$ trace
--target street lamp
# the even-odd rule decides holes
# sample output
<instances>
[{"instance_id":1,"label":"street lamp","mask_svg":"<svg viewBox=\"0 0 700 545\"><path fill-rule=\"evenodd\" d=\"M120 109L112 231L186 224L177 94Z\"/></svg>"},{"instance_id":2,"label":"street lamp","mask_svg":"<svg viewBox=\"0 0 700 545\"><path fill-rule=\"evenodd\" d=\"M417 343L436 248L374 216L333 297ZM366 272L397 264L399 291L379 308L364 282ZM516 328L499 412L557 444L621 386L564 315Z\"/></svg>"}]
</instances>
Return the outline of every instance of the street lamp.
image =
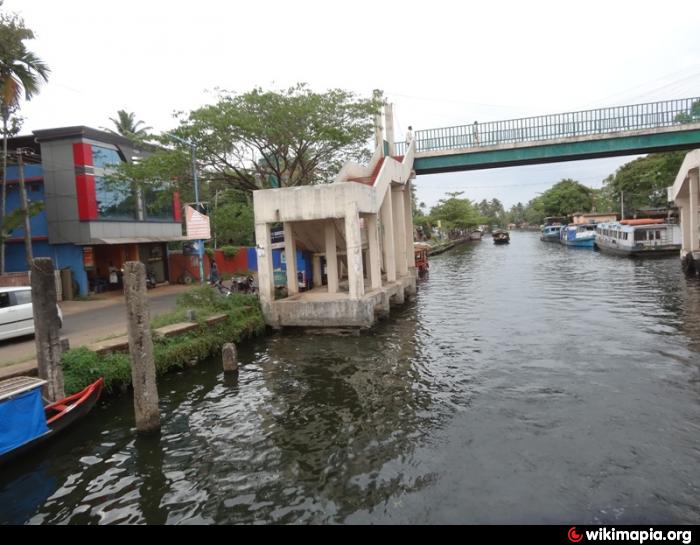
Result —
<instances>
[{"instance_id":1,"label":"street lamp","mask_svg":"<svg viewBox=\"0 0 700 545\"><path fill-rule=\"evenodd\" d=\"M196 161L196 145L193 141L184 139L166 131L165 134L177 141L190 147L191 151L192 168L195 199L195 204L199 207L200 203L199 198L199 191ZM203 257L204 253L203 240L197 240L199 263L200 283L204 284L204 272Z\"/></svg>"}]
</instances>

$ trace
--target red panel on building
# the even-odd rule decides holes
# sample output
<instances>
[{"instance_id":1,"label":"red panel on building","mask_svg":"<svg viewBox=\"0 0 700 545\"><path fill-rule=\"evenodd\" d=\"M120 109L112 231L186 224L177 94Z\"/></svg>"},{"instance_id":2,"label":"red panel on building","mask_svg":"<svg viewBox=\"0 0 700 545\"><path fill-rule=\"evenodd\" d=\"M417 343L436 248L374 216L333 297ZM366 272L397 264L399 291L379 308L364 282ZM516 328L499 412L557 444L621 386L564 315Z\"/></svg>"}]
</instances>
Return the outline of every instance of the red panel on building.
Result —
<instances>
[{"instance_id":1,"label":"red panel on building","mask_svg":"<svg viewBox=\"0 0 700 545\"><path fill-rule=\"evenodd\" d=\"M73 145L74 162L76 169L76 189L78 205L79 220L93 220L98 218L95 182L95 178L88 167L93 167L92 154L92 148L91 144L77 143Z\"/></svg>"},{"instance_id":2,"label":"red panel on building","mask_svg":"<svg viewBox=\"0 0 700 545\"><path fill-rule=\"evenodd\" d=\"M174 192L172 197L173 217L173 222L181 222L181 208L179 192Z\"/></svg>"}]
</instances>

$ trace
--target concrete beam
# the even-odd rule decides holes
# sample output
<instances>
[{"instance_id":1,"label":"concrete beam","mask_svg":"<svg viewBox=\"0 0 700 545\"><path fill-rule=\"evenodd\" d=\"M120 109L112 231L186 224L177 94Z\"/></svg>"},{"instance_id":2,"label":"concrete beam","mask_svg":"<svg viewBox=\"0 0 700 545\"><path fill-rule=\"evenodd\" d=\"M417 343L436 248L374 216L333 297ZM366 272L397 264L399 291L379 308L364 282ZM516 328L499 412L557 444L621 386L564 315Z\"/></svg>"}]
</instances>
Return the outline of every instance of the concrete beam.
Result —
<instances>
[{"instance_id":1,"label":"concrete beam","mask_svg":"<svg viewBox=\"0 0 700 545\"><path fill-rule=\"evenodd\" d=\"M392 187L391 193L393 212L394 240L395 244L396 270L397 277L402 277L408 274L407 258L406 251L406 231L405 209L403 191L401 187Z\"/></svg>"},{"instance_id":2,"label":"concrete beam","mask_svg":"<svg viewBox=\"0 0 700 545\"><path fill-rule=\"evenodd\" d=\"M328 293L337 293L339 285L337 248L336 243L336 237L335 224L333 220L328 220L325 225L325 236L326 258L327 275Z\"/></svg>"},{"instance_id":3,"label":"concrete beam","mask_svg":"<svg viewBox=\"0 0 700 545\"><path fill-rule=\"evenodd\" d=\"M689 209L690 251L694 252L700 250L699 237L700 233L699 230L698 217L699 203L698 201L699 189L698 185L699 181L698 169L688 172L689 192Z\"/></svg>"},{"instance_id":4,"label":"concrete beam","mask_svg":"<svg viewBox=\"0 0 700 545\"><path fill-rule=\"evenodd\" d=\"M299 292L297 275L296 252L296 245L294 237L292 222L284 222L284 237L286 264L286 272L288 295L291 296Z\"/></svg>"},{"instance_id":5,"label":"concrete beam","mask_svg":"<svg viewBox=\"0 0 700 545\"><path fill-rule=\"evenodd\" d=\"M345 229L345 235L347 247L347 262L348 272L349 294L351 300L358 300L364 296L364 280L362 256L362 242L359 213L356 203L352 202L346 206Z\"/></svg>"},{"instance_id":6,"label":"concrete beam","mask_svg":"<svg viewBox=\"0 0 700 545\"><path fill-rule=\"evenodd\" d=\"M382 284L381 271L378 223L376 215L370 215L365 217L365 221L367 226L369 248L368 252L369 256L369 264L370 280L372 289L376 289L381 288Z\"/></svg>"},{"instance_id":7,"label":"concrete beam","mask_svg":"<svg viewBox=\"0 0 700 545\"><path fill-rule=\"evenodd\" d=\"M271 234L270 225L266 223L258 223L255 225L257 258L258 266L258 281L261 303L265 304L269 304L274 301L274 287L273 266L271 244Z\"/></svg>"},{"instance_id":8,"label":"concrete beam","mask_svg":"<svg viewBox=\"0 0 700 545\"><path fill-rule=\"evenodd\" d=\"M388 190L380 210L381 219L383 230L383 249L384 265L388 282L395 282L397 277L396 270L395 243L394 236L393 207L391 190Z\"/></svg>"}]
</instances>

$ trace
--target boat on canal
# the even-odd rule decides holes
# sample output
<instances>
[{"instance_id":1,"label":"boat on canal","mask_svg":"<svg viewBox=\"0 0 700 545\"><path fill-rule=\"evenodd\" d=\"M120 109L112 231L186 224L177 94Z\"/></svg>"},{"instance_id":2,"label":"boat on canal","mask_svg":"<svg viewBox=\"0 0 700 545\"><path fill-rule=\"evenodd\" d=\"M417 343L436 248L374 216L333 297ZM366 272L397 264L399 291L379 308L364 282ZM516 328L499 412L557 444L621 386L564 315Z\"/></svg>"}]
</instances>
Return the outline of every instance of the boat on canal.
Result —
<instances>
[{"instance_id":1,"label":"boat on canal","mask_svg":"<svg viewBox=\"0 0 700 545\"><path fill-rule=\"evenodd\" d=\"M562 229L565 227L567 219L562 217L546 217L541 232L540 240L547 242L554 242L559 243Z\"/></svg>"},{"instance_id":2,"label":"boat on canal","mask_svg":"<svg viewBox=\"0 0 700 545\"><path fill-rule=\"evenodd\" d=\"M571 247L593 249L595 244L596 236L596 224L570 224L561 228L560 237L561 244Z\"/></svg>"},{"instance_id":3,"label":"boat on canal","mask_svg":"<svg viewBox=\"0 0 700 545\"><path fill-rule=\"evenodd\" d=\"M636 219L632 220L623 220L619 222L597 224L595 245L597 249L603 253L629 257L652 257L679 256L682 242L680 225L669 223L662 219Z\"/></svg>"},{"instance_id":4,"label":"boat on canal","mask_svg":"<svg viewBox=\"0 0 700 545\"><path fill-rule=\"evenodd\" d=\"M422 242L414 242L415 267L418 273L419 277L424 277L428 272L429 266L428 257L428 253L431 248L429 244Z\"/></svg>"},{"instance_id":5,"label":"boat on canal","mask_svg":"<svg viewBox=\"0 0 700 545\"><path fill-rule=\"evenodd\" d=\"M54 403L44 406L42 399L42 387L47 381L33 377L16 377L0 382L0 466L51 439L74 424L81 418L90 412L98 400L104 385L103 378L99 379L81 391Z\"/></svg>"},{"instance_id":6,"label":"boat on canal","mask_svg":"<svg viewBox=\"0 0 700 545\"><path fill-rule=\"evenodd\" d=\"M483 231L480 229L476 229L478 230L470 231L469 236L470 240L475 241L479 241L481 240L483 236Z\"/></svg>"},{"instance_id":7,"label":"boat on canal","mask_svg":"<svg viewBox=\"0 0 700 545\"><path fill-rule=\"evenodd\" d=\"M493 231L492 236L494 244L499 245L505 244L509 244L510 240L509 234L506 230L498 229Z\"/></svg>"}]
</instances>

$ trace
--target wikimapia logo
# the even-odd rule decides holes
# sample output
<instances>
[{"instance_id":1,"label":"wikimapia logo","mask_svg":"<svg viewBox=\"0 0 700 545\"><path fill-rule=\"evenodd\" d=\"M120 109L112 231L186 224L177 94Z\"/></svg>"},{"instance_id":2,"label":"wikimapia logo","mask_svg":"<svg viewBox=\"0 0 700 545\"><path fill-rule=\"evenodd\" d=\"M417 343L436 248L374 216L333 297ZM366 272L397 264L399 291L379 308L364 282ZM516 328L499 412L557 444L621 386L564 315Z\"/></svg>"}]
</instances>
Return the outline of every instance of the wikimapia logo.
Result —
<instances>
[{"instance_id":1,"label":"wikimapia logo","mask_svg":"<svg viewBox=\"0 0 700 545\"><path fill-rule=\"evenodd\" d=\"M692 543L692 530L668 530L670 531L654 530L652 527L647 530L621 530L602 528L592 531L578 532L575 526L568 529L567 536L570 542L575 543L580 543L585 537L587 541L624 541L642 544L649 541L679 541L686 545Z\"/></svg>"}]
</instances>

